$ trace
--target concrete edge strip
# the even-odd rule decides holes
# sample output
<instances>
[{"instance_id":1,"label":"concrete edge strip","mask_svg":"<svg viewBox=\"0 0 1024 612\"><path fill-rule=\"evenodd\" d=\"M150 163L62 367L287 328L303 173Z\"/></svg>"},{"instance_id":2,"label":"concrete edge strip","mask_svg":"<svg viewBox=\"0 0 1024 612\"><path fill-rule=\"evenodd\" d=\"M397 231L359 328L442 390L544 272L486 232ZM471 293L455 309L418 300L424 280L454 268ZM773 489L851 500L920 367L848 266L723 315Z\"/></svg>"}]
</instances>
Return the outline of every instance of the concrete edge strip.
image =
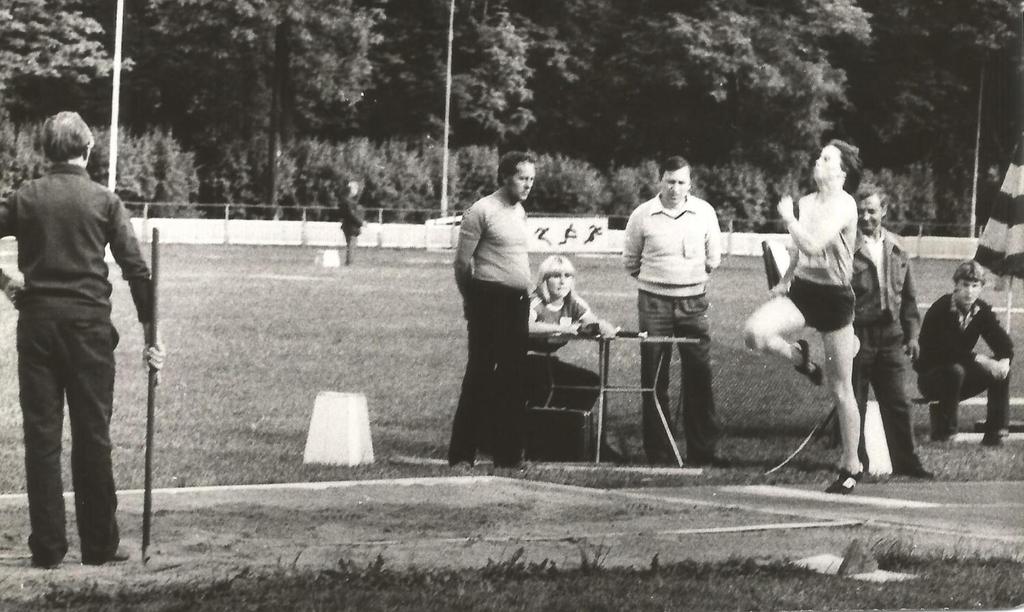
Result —
<instances>
[{"instance_id":1,"label":"concrete edge strip","mask_svg":"<svg viewBox=\"0 0 1024 612\"><path fill-rule=\"evenodd\" d=\"M980 443L984 435L983 433L967 432L961 432L952 436L950 440L955 443ZM1018 432L1012 432L1005 435L1002 438L1004 442L1024 441L1024 433Z\"/></svg>"},{"instance_id":2,"label":"concrete edge strip","mask_svg":"<svg viewBox=\"0 0 1024 612\"><path fill-rule=\"evenodd\" d=\"M960 401L959 404L966 406L983 406L987 405L987 397L983 396L975 396L977 397L968 398ZM1024 397L1013 397L1009 399L1009 404L1015 406L1024 405Z\"/></svg>"},{"instance_id":3,"label":"concrete edge strip","mask_svg":"<svg viewBox=\"0 0 1024 612\"><path fill-rule=\"evenodd\" d=\"M962 531L955 529L936 527L911 523L904 523L890 520L884 521L872 520L867 523L871 526L900 529L911 531L975 540L979 539L1017 545L1024 544L1024 535L1008 535ZM1024 560L1024 553L1019 552L1018 556Z\"/></svg>"},{"instance_id":4,"label":"concrete edge strip","mask_svg":"<svg viewBox=\"0 0 1024 612\"><path fill-rule=\"evenodd\" d=\"M826 528L841 528L861 526L866 521L837 519L829 521L756 524L725 527L714 527L662 530L638 532L604 532L549 536L477 536L442 538L427 538L411 540L371 540L347 542L332 545L331 548L350 546L394 546L430 543L441 544L506 543L529 542L557 542L576 543L582 540L646 536L706 535L799 529Z\"/></svg>"},{"instance_id":5,"label":"concrete edge strip","mask_svg":"<svg viewBox=\"0 0 1024 612\"><path fill-rule=\"evenodd\" d=\"M280 483L237 485L213 485L189 487L161 488L153 489L153 493L176 495L181 494L216 492L232 492L291 490L327 490L332 489L387 485L394 486L434 486L447 484L466 485L486 483L496 480L493 476L479 475L481 476L455 476L339 481ZM27 495L23 493L14 493L10 494L0 494L0 501L27 501ZM118 495L141 495L145 492L141 489L118 490ZM73 498L73 492L64 492L64 498Z\"/></svg>"},{"instance_id":6,"label":"concrete edge strip","mask_svg":"<svg viewBox=\"0 0 1024 612\"><path fill-rule=\"evenodd\" d=\"M635 473L657 475L699 476L703 473L703 468L697 468L657 466L640 466L570 462L529 462L530 468L549 469L560 470L570 472L590 472ZM448 463L445 459L440 459L406 456L390 456L389 461L397 464L447 467ZM479 461L476 466L480 467L494 465L489 461Z\"/></svg>"},{"instance_id":7,"label":"concrete edge strip","mask_svg":"<svg viewBox=\"0 0 1024 612\"><path fill-rule=\"evenodd\" d=\"M853 504L892 508L935 508L944 506L938 503L901 499L897 499L851 495L842 495L785 487L765 485L749 485L751 486L721 487L726 491L751 495L781 498L801 499L836 504Z\"/></svg>"}]
</instances>

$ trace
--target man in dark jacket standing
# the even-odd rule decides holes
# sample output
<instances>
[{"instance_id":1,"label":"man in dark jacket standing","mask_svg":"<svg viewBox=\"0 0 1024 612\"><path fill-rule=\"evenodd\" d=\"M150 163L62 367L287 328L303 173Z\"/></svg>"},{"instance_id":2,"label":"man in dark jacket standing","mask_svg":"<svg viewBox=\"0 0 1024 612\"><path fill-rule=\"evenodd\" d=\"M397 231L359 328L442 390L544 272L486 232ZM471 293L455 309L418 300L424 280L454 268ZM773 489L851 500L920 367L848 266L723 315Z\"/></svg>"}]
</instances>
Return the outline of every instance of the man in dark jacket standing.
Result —
<instances>
[{"instance_id":1,"label":"man in dark jacket standing","mask_svg":"<svg viewBox=\"0 0 1024 612\"><path fill-rule=\"evenodd\" d=\"M954 291L939 298L930 308L925 316L920 335L921 354L915 365L918 375L918 386L924 397L935 402L930 406L932 413L932 440L942 441L957 433L957 413L959 401L987 390L987 418L982 445L999 446L1008 430L1009 386L1010 365L1013 355L1013 341L1002 327L989 305L978 297L985 282L985 269L975 261L967 261L960 264L953 275ZM983 338L994 355L990 356L974 351L979 338Z\"/></svg>"},{"instance_id":2,"label":"man in dark jacket standing","mask_svg":"<svg viewBox=\"0 0 1024 612\"><path fill-rule=\"evenodd\" d=\"M116 515L117 499L111 464L110 424L115 374L114 350L119 337L110 320L112 290L104 257L107 244L129 283L139 318L149 340L152 311L150 275L125 209L118 197L90 179L85 168L94 142L91 131L77 113L63 111L45 121L42 138L45 155L52 164L45 176L27 183L0 206L0 236L14 235L18 242L18 265L24 277L24 288L18 297L17 349L31 533L28 541L33 567L59 567L68 549L61 472L61 438L65 397L71 426L72 446L71 467L82 564L95 565L127 560L128 554L120 548ZM164 353L157 340L142 353L151 367L161 367Z\"/></svg>"},{"instance_id":3,"label":"man in dark jacket standing","mask_svg":"<svg viewBox=\"0 0 1024 612\"><path fill-rule=\"evenodd\" d=\"M346 252L345 265L351 265L357 237L361 234L364 221L358 201L362 191L362 185L357 181L351 180L346 183L346 190L344 196L339 203L339 212L341 216L341 227L346 243Z\"/></svg>"},{"instance_id":4,"label":"man in dark jacket standing","mask_svg":"<svg viewBox=\"0 0 1024 612\"><path fill-rule=\"evenodd\" d=\"M853 286L855 297L854 331L860 342L860 349L854 360L852 381L861 417L862 429L859 446L859 457L866 467L867 458L863 430L869 384L873 387L889 451L894 474L928 479L934 477L922 465L915 451L911 419L911 405L905 389L908 369L908 355L911 360L918 358L920 318L909 257L896 235L883 228L881 223L887 211L885 195L870 186L863 186L858 203L858 230L853 261Z\"/></svg>"}]
</instances>

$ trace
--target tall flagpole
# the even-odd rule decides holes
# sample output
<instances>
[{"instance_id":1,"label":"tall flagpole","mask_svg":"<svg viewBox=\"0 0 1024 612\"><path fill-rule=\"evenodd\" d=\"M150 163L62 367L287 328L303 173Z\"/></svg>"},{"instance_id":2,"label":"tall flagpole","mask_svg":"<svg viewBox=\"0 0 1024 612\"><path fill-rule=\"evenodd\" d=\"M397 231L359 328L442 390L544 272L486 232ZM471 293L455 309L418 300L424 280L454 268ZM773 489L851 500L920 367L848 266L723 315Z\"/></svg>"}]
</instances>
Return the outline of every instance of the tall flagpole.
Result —
<instances>
[{"instance_id":1,"label":"tall flagpole","mask_svg":"<svg viewBox=\"0 0 1024 612\"><path fill-rule=\"evenodd\" d=\"M980 72L976 127L975 150L972 187L970 215L970 226L968 238L976 238L977 213L977 202L979 171L981 126L985 75L985 68L984 63Z\"/></svg>"},{"instance_id":2,"label":"tall flagpole","mask_svg":"<svg viewBox=\"0 0 1024 612\"><path fill-rule=\"evenodd\" d=\"M1017 80L1017 93L1016 97L1017 103L1017 147L1024 146L1024 80L1020 73L1020 66L1015 72ZM1019 37L1019 54L1018 61L1024 64L1024 0L1020 0L1019 7L1018 33ZM1007 334L1011 332L1012 324L1013 282L1014 276L1011 271L1009 282L1007 286L1006 323Z\"/></svg>"},{"instance_id":3,"label":"tall flagpole","mask_svg":"<svg viewBox=\"0 0 1024 612\"><path fill-rule=\"evenodd\" d=\"M115 45L113 63L113 77L111 109L108 178L108 189L113 192L116 187L116 176L118 149L119 100L122 57L123 20L124 0L117 0L115 28Z\"/></svg>"},{"instance_id":4,"label":"tall flagpole","mask_svg":"<svg viewBox=\"0 0 1024 612\"><path fill-rule=\"evenodd\" d=\"M453 32L455 8L455 0L450 0L450 8L447 43L446 84L443 143L441 189L441 197L440 208L442 217L447 216L448 204L448 178L449 156L449 136L451 93L452 69Z\"/></svg>"}]
</instances>

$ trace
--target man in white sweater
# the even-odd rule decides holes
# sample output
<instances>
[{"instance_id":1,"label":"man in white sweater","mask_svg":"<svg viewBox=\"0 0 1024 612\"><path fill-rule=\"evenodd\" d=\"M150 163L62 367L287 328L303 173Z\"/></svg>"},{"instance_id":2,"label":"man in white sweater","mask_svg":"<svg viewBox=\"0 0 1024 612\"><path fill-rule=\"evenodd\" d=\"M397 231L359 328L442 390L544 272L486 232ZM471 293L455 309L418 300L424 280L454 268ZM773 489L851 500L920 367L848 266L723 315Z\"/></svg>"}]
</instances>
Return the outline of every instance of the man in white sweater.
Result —
<instances>
[{"instance_id":1,"label":"man in white sweater","mask_svg":"<svg viewBox=\"0 0 1024 612\"><path fill-rule=\"evenodd\" d=\"M715 454L722 428L716 414L711 382L706 288L710 273L721 263L720 230L716 213L709 203L690 194L691 172L689 163L683 157L673 156L662 162L660 192L656 197L639 205L630 216L625 231L623 258L626 271L638 281L639 329L653 336L693 337L700 340L699 344L679 344L683 382L682 386L683 425L686 441L686 463L691 466L725 466L729 463ZM668 393L670 344L644 344L641 350L641 383L648 389L658 383L655 393L643 393L643 425L645 453L650 464L675 463L657 410L661 410L674 433L671 417L664 409L669 405Z\"/></svg>"}]
</instances>

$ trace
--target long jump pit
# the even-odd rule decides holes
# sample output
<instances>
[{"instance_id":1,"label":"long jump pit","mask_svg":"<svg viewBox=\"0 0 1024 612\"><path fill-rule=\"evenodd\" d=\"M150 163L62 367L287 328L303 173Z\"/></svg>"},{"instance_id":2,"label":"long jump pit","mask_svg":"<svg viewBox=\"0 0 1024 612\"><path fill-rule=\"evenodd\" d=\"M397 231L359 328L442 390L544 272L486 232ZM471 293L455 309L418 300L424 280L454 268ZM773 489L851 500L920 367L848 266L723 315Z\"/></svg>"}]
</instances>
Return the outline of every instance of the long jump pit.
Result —
<instances>
[{"instance_id":1,"label":"long jump pit","mask_svg":"<svg viewBox=\"0 0 1024 612\"><path fill-rule=\"evenodd\" d=\"M716 561L734 558L770 561L792 560L825 552L841 554L855 536L870 542L893 535L893 525L822 510L801 511L802 504L786 507L717 493L709 487L700 495L687 495L688 486L665 492L602 490L489 475L469 475L448 477L156 489L152 495L152 530L148 564L140 561L143 492L120 491L118 515L124 545L132 548L133 560L116 565L93 567L80 565L72 502L68 499L70 552L59 570L31 569L25 541L29 530L25 495L0 495L0 588L32 595L53 587L123 588L223 580L238 575L298 569L330 569L349 564L364 565L381 562L392 568L479 568L506 561L548 563L567 568L590 565L643 567L686 560ZM950 544L948 534L936 540Z\"/></svg>"}]
</instances>

